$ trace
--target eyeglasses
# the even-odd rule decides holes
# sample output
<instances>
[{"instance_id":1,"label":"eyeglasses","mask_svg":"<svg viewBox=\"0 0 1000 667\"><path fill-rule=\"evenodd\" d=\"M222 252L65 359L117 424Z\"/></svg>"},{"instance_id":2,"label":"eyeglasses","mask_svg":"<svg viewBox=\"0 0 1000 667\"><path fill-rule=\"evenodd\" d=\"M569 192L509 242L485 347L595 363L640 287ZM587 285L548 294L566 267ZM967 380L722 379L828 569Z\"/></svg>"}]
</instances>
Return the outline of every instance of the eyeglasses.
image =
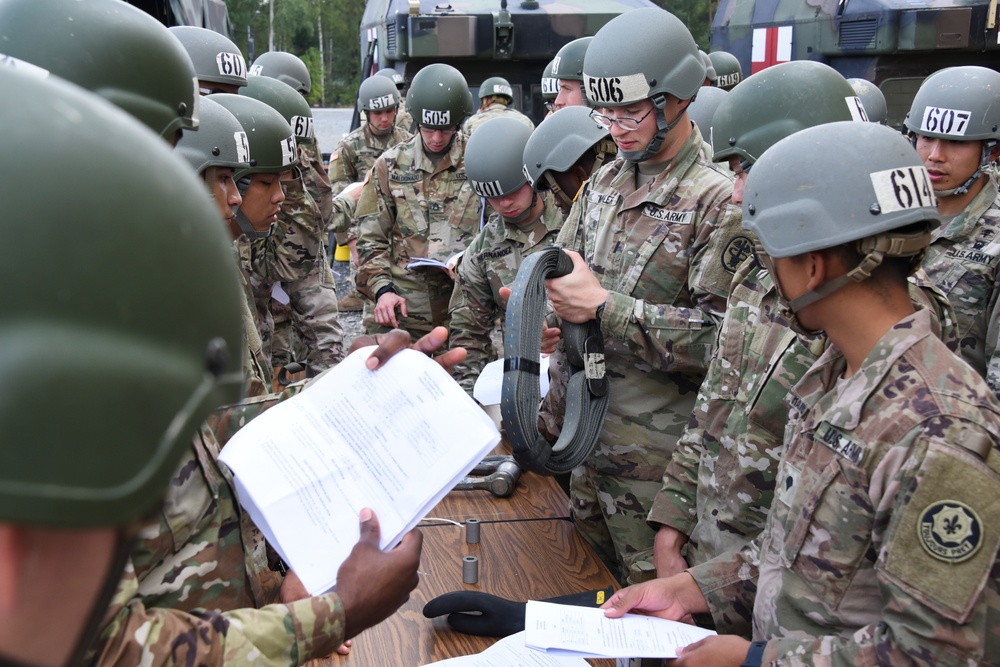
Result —
<instances>
[{"instance_id":1,"label":"eyeglasses","mask_svg":"<svg viewBox=\"0 0 1000 667\"><path fill-rule=\"evenodd\" d=\"M616 124L622 129L628 131L633 131L638 129L641 122L652 112L655 107L651 107L640 119L628 118L614 118L600 114L595 110L591 111L590 118L603 128L610 129L612 124Z\"/></svg>"}]
</instances>

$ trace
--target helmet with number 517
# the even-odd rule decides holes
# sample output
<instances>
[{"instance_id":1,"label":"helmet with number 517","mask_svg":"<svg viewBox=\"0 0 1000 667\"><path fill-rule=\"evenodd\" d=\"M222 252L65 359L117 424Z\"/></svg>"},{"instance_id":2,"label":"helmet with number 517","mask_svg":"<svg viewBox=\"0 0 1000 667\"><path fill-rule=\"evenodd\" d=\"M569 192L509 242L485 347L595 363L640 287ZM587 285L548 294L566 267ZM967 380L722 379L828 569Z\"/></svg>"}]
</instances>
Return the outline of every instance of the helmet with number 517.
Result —
<instances>
[{"instance_id":1,"label":"helmet with number 517","mask_svg":"<svg viewBox=\"0 0 1000 667\"><path fill-rule=\"evenodd\" d=\"M443 129L460 125L473 111L472 96L465 78L457 69L447 64L436 63L424 67L413 77L407 98L407 109L419 126L435 129Z\"/></svg>"}]
</instances>

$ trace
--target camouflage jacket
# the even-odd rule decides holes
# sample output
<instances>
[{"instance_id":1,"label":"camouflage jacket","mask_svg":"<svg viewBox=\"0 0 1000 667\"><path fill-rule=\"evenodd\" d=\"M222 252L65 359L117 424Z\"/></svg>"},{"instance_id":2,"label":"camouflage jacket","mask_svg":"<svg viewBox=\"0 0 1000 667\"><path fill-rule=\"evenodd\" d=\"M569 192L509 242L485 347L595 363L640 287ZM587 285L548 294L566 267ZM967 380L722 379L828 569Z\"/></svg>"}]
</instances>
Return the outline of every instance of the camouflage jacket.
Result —
<instances>
[{"instance_id":1,"label":"camouflage jacket","mask_svg":"<svg viewBox=\"0 0 1000 667\"><path fill-rule=\"evenodd\" d=\"M482 202L472 189L465 174L464 161L465 137L458 131L449 150L436 165L424 154L420 134L386 151L378 158L364 187L356 211L360 232L358 247L360 265L357 276L357 289L374 302L379 289L393 283L398 294L407 300L408 317L400 319L400 327L420 336L436 325L448 325L448 305L454 284L446 272L436 268L406 269L406 265L414 258L424 257L444 261L464 249L480 229Z\"/></svg>"},{"instance_id":2,"label":"camouflage jacket","mask_svg":"<svg viewBox=\"0 0 1000 667\"><path fill-rule=\"evenodd\" d=\"M729 204L733 181L701 156L702 139L696 128L666 170L648 184L636 189L636 164L619 159L605 166L583 187L557 240L560 245L580 252L609 294L601 321L608 374L612 377L609 409L599 441L586 463L595 469L621 477L659 482L674 445L683 431L715 346L716 324L721 321L732 276L742 256L750 252L753 242L740 228L739 209Z\"/></svg>"},{"instance_id":3,"label":"camouflage jacket","mask_svg":"<svg viewBox=\"0 0 1000 667\"><path fill-rule=\"evenodd\" d=\"M318 145L315 138L309 139L298 138L297 142L298 152L298 163L304 185L317 206L323 222L331 217L334 193L327 171L322 162Z\"/></svg>"},{"instance_id":4,"label":"camouflage jacket","mask_svg":"<svg viewBox=\"0 0 1000 667\"><path fill-rule=\"evenodd\" d=\"M499 102L495 102L487 107L485 110L481 110L468 118L463 125L462 128L466 135L471 135L475 129L491 119L501 117L508 118L512 118L522 123L532 130L535 128L534 123L527 116L520 112Z\"/></svg>"},{"instance_id":5,"label":"camouflage jacket","mask_svg":"<svg viewBox=\"0 0 1000 667\"><path fill-rule=\"evenodd\" d=\"M982 190L962 213L936 231L922 265L931 278L947 295L955 310L960 332L962 357L988 381L994 392L1000 395L1000 348L997 343L1000 332L1000 221L1000 199L995 176L990 176Z\"/></svg>"},{"instance_id":6,"label":"camouflage jacket","mask_svg":"<svg viewBox=\"0 0 1000 667\"><path fill-rule=\"evenodd\" d=\"M245 348L243 356L243 367L247 385L244 395L253 397L269 392L272 384L273 368L271 362L270 347L265 347L262 335L262 329L252 285L252 250L250 240L243 234L233 242L234 257L240 270L241 282L244 294L243 307L243 319Z\"/></svg>"},{"instance_id":7,"label":"camouflage jacket","mask_svg":"<svg viewBox=\"0 0 1000 667\"><path fill-rule=\"evenodd\" d=\"M280 575L268 569L264 539L238 506L229 471L217 463L218 452L236 425L248 421L298 388L284 394L263 396L215 412L195 437L191 451L185 456L170 484L159 524L143 530L115 595L99 639L91 651L96 665L247 665L292 666L332 654L344 640L343 605L334 593L285 604L279 602Z\"/></svg>"},{"instance_id":8,"label":"camouflage jacket","mask_svg":"<svg viewBox=\"0 0 1000 667\"><path fill-rule=\"evenodd\" d=\"M784 397L827 347L825 335L807 339L794 335L781 311L771 276L751 257L738 268L719 336L719 344L686 429L664 473L662 490L657 494L647 519L654 529L666 524L689 536L685 556L689 565L699 565L723 553L741 550L762 531L772 502L777 469L783 450L783 436L788 417ZM916 304L931 311L936 334L957 350L954 314L946 298L920 270L911 280L911 293ZM717 612L717 630L749 627L751 608L739 605Z\"/></svg>"},{"instance_id":9,"label":"camouflage jacket","mask_svg":"<svg viewBox=\"0 0 1000 667\"><path fill-rule=\"evenodd\" d=\"M449 309L451 316L449 343L451 347L464 347L468 353L467 360L452 369L452 375L471 394L476 380L484 365L498 357L490 339L496 318L505 316L504 302L499 296L499 288L512 285L524 257L554 244L563 220L559 209L548 201L539 217L523 225L513 225L505 222L499 214L493 214L484 228L476 235L463 255L455 271L456 282Z\"/></svg>"},{"instance_id":10,"label":"camouflage jacket","mask_svg":"<svg viewBox=\"0 0 1000 667\"><path fill-rule=\"evenodd\" d=\"M755 563L742 553L690 569L713 610L733 604L734 598L754 607L753 639L767 642L762 665L953 665L996 664L1000 657L1000 640L989 621L1000 611L1000 585L995 575L1000 535L993 527L1000 487L1000 405L982 379L932 335L930 312L922 310L901 320L883 336L851 379L841 380L847 364L838 349L831 345L788 395L789 419L785 432L786 452L778 470L779 483L764 531L758 539L760 559Z\"/></svg>"}]
</instances>

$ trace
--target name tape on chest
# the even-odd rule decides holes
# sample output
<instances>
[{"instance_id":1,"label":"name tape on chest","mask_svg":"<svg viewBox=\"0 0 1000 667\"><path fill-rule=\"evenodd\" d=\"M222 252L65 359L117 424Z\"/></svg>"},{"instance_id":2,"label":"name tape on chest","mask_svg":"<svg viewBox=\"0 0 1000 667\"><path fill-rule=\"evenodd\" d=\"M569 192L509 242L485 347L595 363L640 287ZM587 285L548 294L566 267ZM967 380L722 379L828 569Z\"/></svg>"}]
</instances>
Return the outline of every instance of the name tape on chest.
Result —
<instances>
[{"instance_id":1,"label":"name tape on chest","mask_svg":"<svg viewBox=\"0 0 1000 667\"><path fill-rule=\"evenodd\" d=\"M383 110L395 106L395 100L393 95L385 95L375 98L371 98L369 102L372 110Z\"/></svg>"},{"instance_id":2,"label":"name tape on chest","mask_svg":"<svg viewBox=\"0 0 1000 667\"><path fill-rule=\"evenodd\" d=\"M967 130L971 116L971 111L929 106L925 107L920 127L920 132L929 132L955 136L964 136Z\"/></svg>"},{"instance_id":3,"label":"name tape on chest","mask_svg":"<svg viewBox=\"0 0 1000 667\"><path fill-rule=\"evenodd\" d=\"M248 138L244 131L234 132L234 139L236 146L237 160L241 163L249 163L250 161L249 143Z\"/></svg>"},{"instance_id":4,"label":"name tape on chest","mask_svg":"<svg viewBox=\"0 0 1000 667\"><path fill-rule=\"evenodd\" d=\"M878 204L882 214L917 208L936 208L936 200L926 168L921 167L907 167L871 173L870 177Z\"/></svg>"},{"instance_id":5,"label":"name tape on chest","mask_svg":"<svg viewBox=\"0 0 1000 667\"><path fill-rule=\"evenodd\" d=\"M599 205L606 205L615 206L620 200L622 196L617 193L605 193L603 194L598 192L590 191L587 196L587 200L591 203Z\"/></svg>"},{"instance_id":6,"label":"name tape on chest","mask_svg":"<svg viewBox=\"0 0 1000 667\"><path fill-rule=\"evenodd\" d=\"M216 55L216 61L219 73L222 75L239 77L245 79L247 75L247 69L245 61L240 53L221 52Z\"/></svg>"},{"instance_id":7,"label":"name tape on chest","mask_svg":"<svg viewBox=\"0 0 1000 667\"><path fill-rule=\"evenodd\" d=\"M642 215L664 222L687 225L692 223L694 211L675 211L651 204L646 204L643 209Z\"/></svg>"},{"instance_id":8,"label":"name tape on chest","mask_svg":"<svg viewBox=\"0 0 1000 667\"><path fill-rule=\"evenodd\" d=\"M647 98L650 89L646 77L641 73L634 74L617 77L592 77L584 73L584 81L587 97L592 101L598 104L625 104Z\"/></svg>"},{"instance_id":9,"label":"name tape on chest","mask_svg":"<svg viewBox=\"0 0 1000 667\"><path fill-rule=\"evenodd\" d=\"M450 126L452 123L450 110L444 110L422 109L421 124L424 125L440 127Z\"/></svg>"},{"instance_id":10,"label":"name tape on chest","mask_svg":"<svg viewBox=\"0 0 1000 667\"><path fill-rule=\"evenodd\" d=\"M418 173L406 173L395 171L389 172L389 180L393 182L402 183L414 183L421 180L421 175Z\"/></svg>"},{"instance_id":11,"label":"name tape on chest","mask_svg":"<svg viewBox=\"0 0 1000 667\"><path fill-rule=\"evenodd\" d=\"M860 466L866 451L865 446L853 438L827 423L823 422L816 431L816 439L824 444L837 454L850 461L856 466Z\"/></svg>"},{"instance_id":12,"label":"name tape on chest","mask_svg":"<svg viewBox=\"0 0 1000 667\"><path fill-rule=\"evenodd\" d=\"M314 126L312 117L304 116L293 116L291 119L291 124L296 137L311 139L314 135Z\"/></svg>"},{"instance_id":13,"label":"name tape on chest","mask_svg":"<svg viewBox=\"0 0 1000 667\"><path fill-rule=\"evenodd\" d=\"M559 89L559 84L558 79L551 77L542 78L541 86L543 95L558 95Z\"/></svg>"},{"instance_id":14,"label":"name tape on chest","mask_svg":"<svg viewBox=\"0 0 1000 667\"><path fill-rule=\"evenodd\" d=\"M869 118L860 97L855 96L845 98L849 112L853 121L869 122Z\"/></svg>"},{"instance_id":15,"label":"name tape on chest","mask_svg":"<svg viewBox=\"0 0 1000 667\"><path fill-rule=\"evenodd\" d=\"M469 182L470 182L474 191L480 196L488 198L497 198L502 196L502 189L499 181L497 180L486 182L477 181L469 178Z\"/></svg>"}]
</instances>

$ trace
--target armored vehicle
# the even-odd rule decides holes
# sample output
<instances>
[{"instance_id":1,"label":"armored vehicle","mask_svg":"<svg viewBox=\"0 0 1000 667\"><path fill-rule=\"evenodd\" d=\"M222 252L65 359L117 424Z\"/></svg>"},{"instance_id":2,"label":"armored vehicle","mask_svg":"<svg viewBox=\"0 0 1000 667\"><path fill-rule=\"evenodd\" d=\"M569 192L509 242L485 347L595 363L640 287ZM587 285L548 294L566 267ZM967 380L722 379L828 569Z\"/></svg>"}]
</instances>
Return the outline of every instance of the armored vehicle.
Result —
<instances>
[{"instance_id":1,"label":"armored vehicle","mask_svg":"<svg viewBox=\"0 0 1000 667\"><path fill-rule=\"evenodd\" d=\"M150 14L169 27L172 26L185 25L209 28L227 36L231 35L231 26L225 0L127 0L128 3Z\"/></svg>"},{"instance_id":2,"label":"armored vehicle","mask_svg":"<svg viewBox=\"0 0 1000 667\"><path fill-rule=\"evenodd\" d=\"M921 82L926 76L944 67L973 64L1000 70L1000 36L998 28L996 0L720 0L711 29L711 49L730 52L738 58L746 75L780 62L803 59L817 60L831 66L848 78L862 78L874 82L884 94L888 107L888 124L899 128Z\"/></svg>"}]
</instances>

